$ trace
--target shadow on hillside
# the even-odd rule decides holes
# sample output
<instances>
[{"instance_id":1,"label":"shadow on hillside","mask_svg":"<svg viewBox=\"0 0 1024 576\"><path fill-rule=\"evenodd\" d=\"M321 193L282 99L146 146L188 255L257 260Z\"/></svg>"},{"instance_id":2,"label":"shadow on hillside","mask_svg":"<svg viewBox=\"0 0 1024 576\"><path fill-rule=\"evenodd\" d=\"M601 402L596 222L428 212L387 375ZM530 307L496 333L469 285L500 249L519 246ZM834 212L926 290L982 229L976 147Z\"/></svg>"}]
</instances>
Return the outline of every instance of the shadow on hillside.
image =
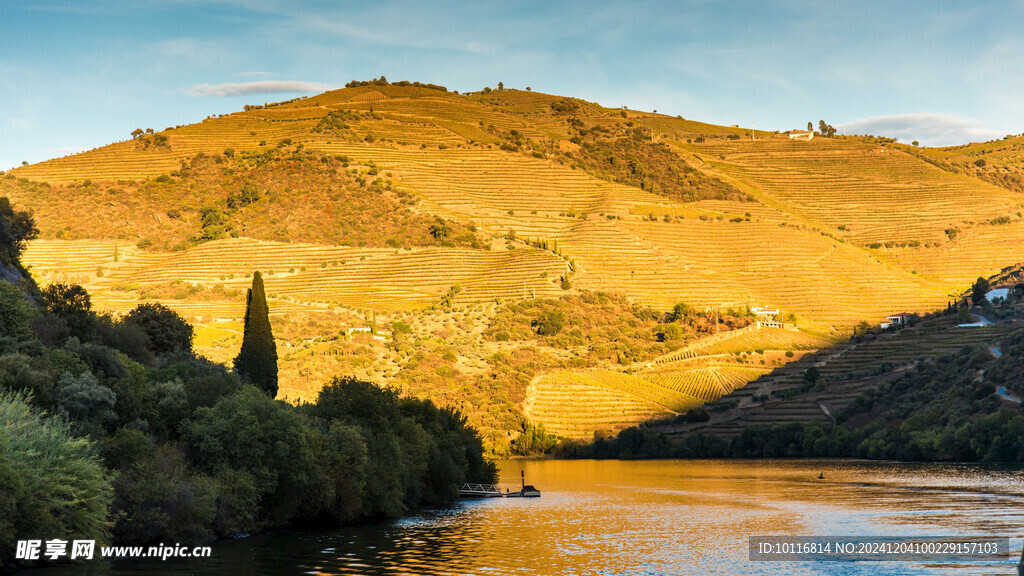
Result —
<instances>
[{"instance_id":1,"label":"shadow on hillside","mask_svg":"<svg viewBox=\"0 0 1024 576\"><path fill-rule=\"evenodd\" d=\"M842 410L862 394L913 369L921 360L954 353L965 347L989 346L1022 325L1018 318L1010 317L996 325L973 328L960 328L955 314L940 313L923 319L905 328L862 335L803 356L692 412L669 420L651 421L643 424L673 437L698 431L726 438L735 437L747 426L765 426L793 422L831 424Z\"/></svg>"}]
</instances>

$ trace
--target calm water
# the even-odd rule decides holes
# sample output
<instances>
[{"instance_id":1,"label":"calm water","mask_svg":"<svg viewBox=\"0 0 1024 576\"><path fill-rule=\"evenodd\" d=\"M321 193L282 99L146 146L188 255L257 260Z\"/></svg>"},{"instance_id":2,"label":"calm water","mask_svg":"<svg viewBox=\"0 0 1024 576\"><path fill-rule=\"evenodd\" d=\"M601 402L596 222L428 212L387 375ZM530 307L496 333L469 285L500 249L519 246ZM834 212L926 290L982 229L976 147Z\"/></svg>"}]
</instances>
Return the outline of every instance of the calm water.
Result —
<instances>
[{"instance_id":1,"label":"calm water","mask_svg":"<svg viewBox=\"0 0 1024 576\"><path fill-rule=\"evenodd\" d=\"M449 509L430 511L395 522L337 531L254 538L213 544L213 558L193 562L152 560L130 564L81 566L75 573L246 574L473 575L665 575L688 574L852 575L897 574L1015 574L1024 530L1024 474L1021 470L959 465L915 465L882 463L801 461L513 461L500 463L503 487L518 487L520 470L544 493L541 499L494 499L464 502ZM748 562L748 535L1010 535L1013 557L1000 562L958 564L799 562Z\"/></svg>"}]
</instances>

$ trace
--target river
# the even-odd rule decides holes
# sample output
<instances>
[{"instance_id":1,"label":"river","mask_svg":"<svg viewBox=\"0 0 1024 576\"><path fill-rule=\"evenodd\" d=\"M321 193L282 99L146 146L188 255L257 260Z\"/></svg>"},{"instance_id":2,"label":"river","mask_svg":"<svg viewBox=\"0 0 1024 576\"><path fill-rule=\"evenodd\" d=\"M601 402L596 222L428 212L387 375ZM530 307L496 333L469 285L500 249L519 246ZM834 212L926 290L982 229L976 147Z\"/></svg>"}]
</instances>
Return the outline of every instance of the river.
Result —
<instances>
[{"instance_id":1,"label":"river","mask_svg":"<svg viewBox=\"0 0 1024 576\"><path fill-rule=\"evenodd\" d=\"M1024 476L1020 468L968 465L881 463L857 461L595 461L517 460L500 462L502 487L517 488L521 471L544 493L540 499L491 499L462 502L449 508L425 511L397 521L340 530L257 537L213 544L213 558L199 560L137 561L107 565L97 562L77 567L74 573L160 574L495 575L605 575L750 574L780 576L805 575L947 574L951 575L1014 574L1024 532ZM849 536L994 535L1011 536L1011 555L999 560L946 563L894 562L769 562L748 560L748 537L752 535L840 535Z\"/></svg>"}]
</instances>

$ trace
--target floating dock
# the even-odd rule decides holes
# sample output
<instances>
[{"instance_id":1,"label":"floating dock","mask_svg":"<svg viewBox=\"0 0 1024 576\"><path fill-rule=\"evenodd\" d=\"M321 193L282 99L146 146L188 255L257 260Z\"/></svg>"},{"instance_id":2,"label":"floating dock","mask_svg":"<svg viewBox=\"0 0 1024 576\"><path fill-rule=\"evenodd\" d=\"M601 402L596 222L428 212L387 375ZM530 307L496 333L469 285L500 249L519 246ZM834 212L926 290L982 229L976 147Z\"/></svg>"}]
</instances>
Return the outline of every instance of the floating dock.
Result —
<instances>
[{"instance_id":1,"label":"floating dock","mask_svg":"<svg viewBox=\"0 0 1024 576\"><path fill-rule=\"evenodd\" d=\"M499 497L505 496L496 485L466 483L459 488L459 497L476 498Z\"/></svg>"},{"instance_id":2,"label":"floating dock","mask_svg":"<svg viewBox=\"0 0 1024 576\"><path fill-rule=\"evenodd\" d=\"M525 484L525 475L521 472L522 480L522 490L513 492L507 490L503 493L497 485L486 484L466 483L461 486L459 490L459 496L465 498L517 497L540 497L540 491L533 486Z\"/></svg>"}]
</instances>

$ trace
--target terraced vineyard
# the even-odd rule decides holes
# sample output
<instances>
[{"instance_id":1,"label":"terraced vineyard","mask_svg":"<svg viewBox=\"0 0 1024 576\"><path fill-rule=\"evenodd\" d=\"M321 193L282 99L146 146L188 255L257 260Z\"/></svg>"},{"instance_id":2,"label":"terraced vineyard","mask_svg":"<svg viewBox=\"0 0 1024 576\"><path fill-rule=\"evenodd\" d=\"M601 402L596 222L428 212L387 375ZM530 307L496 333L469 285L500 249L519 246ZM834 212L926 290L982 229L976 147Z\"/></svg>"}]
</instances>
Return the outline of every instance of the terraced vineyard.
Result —
<instances>
[{"instance_id":1,"label":"terraced vineyard","mask_svg":"<svg viewBox=\"0 0 1024 576\"><path fill-rule=\"evenodd\" d=\"M105 241L75 241L39 240L31 243L23 259L42 282L61 281L84 282L98 308L122 312L138 303L131 295L148 286L180 281L191 285L218 286L244 291L251 281L252 270L262 270L273 313L284 314L303 309L322 309L337 305L353 308L371 308L385 311L419 309L436 303L455 284L461 287L453 302L466 304L506 298L557 296L562 292L552 279L566 272L566 262L547 251L526 248L510 251L422 249L414 250L363 249L275 243L242 239L231 239L206 243L180 253L151 253ZM244 302L237 299L233 302L178 303L170 300L168 304L189 316L199 316L208 319L239 319L244 311Z\"/></svg>"},{"instance_id":2,"label":"terraced vineyard","mask_svg":"<svg viewBox=\"0 0 1024 576\"><path fill-rule=\"evenodd\" d=\"M768 369L762 368L713 363L687 370L684 366L677 366L677 371L665 372L654 372L643 375L644 379L660 386L699 400L703 403L714 401L766 373ZM691 405L686 408L696 407Z\"/></svg>"},{"instance_id":3,"label":"terraced vineyard","mask_svg":"<svg viewBox=\"0 0 1024 576\"><path fill-rule=\"evenodd\" d=\"M792 142L784 135L761 133L751 142L746 131L651 113L610 109L576 99L512 90L462 95L422 87L374 85L339 90L278 105L261 106L0 174L0 192L21 208L34 209L44 237L31 245L25 259L42 281L84 282L100 309L122 312L144 299L161 301L209 327L206 352L230 359L238 340L221 328L242 316L242 295L255 268L263 272L274 315L302 322L323 314L343 314L347 324L417 319L417 337L400 353L398 344L361 343L359 362L328 356L339 352L320 342L293 345L305 355L288 372L293 390L323 366L362 370L383 382L410 364L418 367L424 342L437 342L465 373L445 372L453 387L438 396L456 405L469 373L498 374L479 339L487 319L466 311L504 299L551 298L578 288L615 293L663 312L680 302L711 309L765 305L779 308L802 331L750 330L698 342L646 366L576 365L564 350L550 353L578 372L541 375L524 406L525 381L493 393L493 406L472 405L480 415L512 405L553 429L578 437L746 391L749 380L788 385L787 364L827 344L861 321L876 322L890 313L934 311L976 279L1024 261L1024 203L1013 187L988 172L963 168L984 154L1008 168L1020 154L1015 142L958 152L916 151L854 137ZM671 174L732 192L689 203L672 199L641 174L623 178L597 164L620 167L641 158L587 156L588 150L614 150L625 141L634 150L678 155ZM103 233L89 238L69 220L103 222ZM236 192L257 182L266 192L240 200ZM534 345L521 342L496 345L500 354ZM311 319L307 331L341 329L337 317L325 329ZM868 367L877 365L850 352L850 362ZM443 322L431 322L429 314L452 314ZM159 243L145 236L148 230L160 230ZM501 424L514 431L514 418Z\"/></svg>"},{"instance_id":4,"label":"terraced vineyard","mask_svg":"<svg viewBox=\"0 0 1024 576\"><path fill-rule=\"evenodd\" d=\"M726 174L750 185L784 204L792 212L834 229L845 225L844 236L860 244L893 241L939 242L946 240L943 230L967 220L981 220L1014 213L1019 207L1017 201L1001 189L969 178L943 171L895 149L871 147L858 141L848 143L841 139L822 143L818 141L802 142L767 140L736 147L722 145L694 148L705 153L724 155L725 161L712 161L712 165ZM894 226L893 217L899 215L899 227ZM912 213L906 209L910 206L917 207Z\"/></svg>"},{"instance_id":5,"label":"terraced vineyard","mask_svg":"<svg viewBox=\"0 0 1024 576\"><path fill-rule=\"evenodd\" d=\"M765 351L815 350L833 344L830 339L808 333L804 331L771 327L760 327L755 324L742 329L722 333L702 339L690 345L655 360L655 364L663 364L703 356L734 354L760 350Z\"/></svg>"},{"instance_id":6,"label":"terraced vineyard","mask_svg":"<svg viewBox=\"0 0 1024 576\"><path fill-rule=\"evenodd\" d=\"M871 247L873 256L945 286L958 285L997 271L996 263L1007 264L1024 260L1024 202L1019 195L968 174L974 173L965 167L957 173L921 161L917 156L933 154L929 151L908 154L896 146L881 146L857 139L843 138L795 142L769 139L752 143L719 142L687 147L707 157L709 169L741 183L770 205L858 245ZM1003 153L1017 154L1021 146L1012 142L1001 147ZM978 146L980 155L993 146Z\"/></svg>"},{"instance_id":7,"label":"terraced vineyard","mask_svg":"<svg viewBox=\"0 0 1024 576\"><path fill-rule=\"evenodd\" d=\"M654 417L670 415L675 412L657 400L681 409L685 404L685 396L673 394L639 377L603 371L584 373L556 371L541 378L530 385L523 413L532 420L543 423L546 430L559 436L570 438L591 438L596 430L614 431ZM690 399L693 405L699 405L699 400Z\"/></svg>"},{"instance_id":8,"label":"terraced vineyard","mask_svg":"<svg viewBox=\"0 0 1024 576\"><path fill-rule=\"evenodd\" d=\"M530 387L526 404L528 416L544 424L548 431L563 431L575 438L589 438L598 430L608 428L617 430L641 422L655 414L664 416L678 414L728 395L791 360L785 353L792 350L801 350L792 357L798 359L809 349L825 346L831 343L829 339L792 330L750 327L703 338L688 346L648 363L631 367L630 372L618 372L602 369L552 372L536 380ZM575 409L563 413L558 407L568 401L567 389L585 399L572 402L584 402L601 407L591 411Z\"/></svg>"}]
</instances>

